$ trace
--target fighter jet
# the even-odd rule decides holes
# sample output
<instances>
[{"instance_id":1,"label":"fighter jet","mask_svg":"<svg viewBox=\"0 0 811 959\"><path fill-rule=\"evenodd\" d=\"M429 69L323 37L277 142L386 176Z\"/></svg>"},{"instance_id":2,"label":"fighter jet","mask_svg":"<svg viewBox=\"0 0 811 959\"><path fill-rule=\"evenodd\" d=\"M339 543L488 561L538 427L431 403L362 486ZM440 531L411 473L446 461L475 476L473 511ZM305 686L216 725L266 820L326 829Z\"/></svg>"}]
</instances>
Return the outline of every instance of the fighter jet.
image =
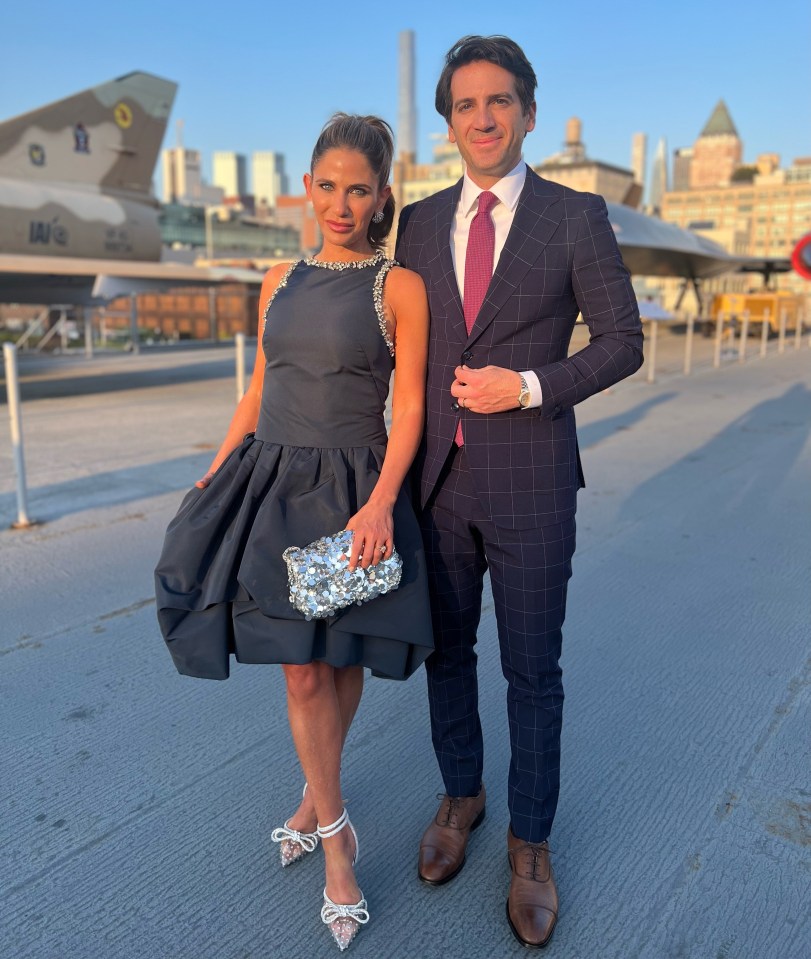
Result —
<instances>
[{"instance_id":1,"label":"fighter jet","mask_svg":"<svg viewBox=\"0 0 811 959\"><path fill-rule=\"evenodd\" d=\"M176 83L146 73L134 72L17 117L0 123L0 301L38 303L94 303L119 294L190 284L205 285L233 279L233 271L160 263L161 235L158 220L159 204L152 192L153 173L177 89ZM261 282L261 276L245 273L240 280Z\"/></svg>"}]
</instances>

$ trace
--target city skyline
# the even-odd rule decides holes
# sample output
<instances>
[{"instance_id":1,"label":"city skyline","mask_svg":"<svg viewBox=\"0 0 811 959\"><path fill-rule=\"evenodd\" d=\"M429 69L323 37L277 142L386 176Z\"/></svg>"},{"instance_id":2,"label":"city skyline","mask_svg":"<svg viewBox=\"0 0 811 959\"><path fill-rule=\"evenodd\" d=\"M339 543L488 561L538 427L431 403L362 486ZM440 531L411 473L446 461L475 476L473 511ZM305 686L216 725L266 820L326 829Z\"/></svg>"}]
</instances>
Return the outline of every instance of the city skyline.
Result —
<instances>
[{"instance_id":1,"label":"city skyline","mask_svg":"<svg viewBox=\"0 0 811 959\"><path fill-rule=\"evenodd\" d=\"M780 55L761 68L752 49L751 24L730 1L711 5L685 0L673 21L650 21L650 5L632 0L622 6L623 17L590 0L568 10L550 9L531 21L518 13L489 14L484 4L468 3L466 16L417 0L404 13L381 16L378 4L358 0L346 16L319 0L311 2L305 16L291 9L274 10L263 23L264 8L251 1L230 6L228 31L216 13L181 1L168 9L149 0L139 5L137 17L111 22L98 0L88 0L82 12L92 27L66 52L65 36L75 36L75 15L49 0L36 12L15 10L5 16L14 41L0 65L0 120L136 69L145 69L180 83L163 147L176 145L175 122L183 120L185 146L201 152L204 178L211 184L215 151L284 153L292 193L301 192L301 177L308 167L310 150L323 123L334 110L378 113L396 127L398 115L398 35L407 28L416 32L417 152L421 161L430 160L432 136L446 131L433 106L433 91L446 48L464 33L506 33L522 44L538 75L538 128L527 140L524 157L532 164L560 150L568 117L579 116L588 155L630 169L632 135L643 131L651 144L665 137L671 150L692 145L719 99L725 100L743 141L745 164L765 152L778 152L784 165L811 152L808 110L805 101L806 39L811 18L807 3L787 0L778 22L759 24L758 35L765 51L770 31L780 38ZM246 45L244 35L264 38ZM42 62L57 67L31 69ZM186 42L193 27L194 43Z\"/></svg>"}]
</instances>

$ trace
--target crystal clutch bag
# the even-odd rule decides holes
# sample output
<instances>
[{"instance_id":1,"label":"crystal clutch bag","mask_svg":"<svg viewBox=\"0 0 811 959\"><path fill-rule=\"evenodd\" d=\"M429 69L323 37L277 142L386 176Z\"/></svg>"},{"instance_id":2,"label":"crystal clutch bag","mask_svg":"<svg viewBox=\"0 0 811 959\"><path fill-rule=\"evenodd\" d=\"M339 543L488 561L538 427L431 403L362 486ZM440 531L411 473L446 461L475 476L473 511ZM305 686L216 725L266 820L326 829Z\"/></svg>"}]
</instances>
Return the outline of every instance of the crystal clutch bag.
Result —
<instances>
[{"instance_id":1,"label":"crystal clutch bag","mask_svg":"<svg viewBox=\"0 0 811 959\"><path fill-rule=\"evenodd\" d=\"M354 533L348 529L319 539L304 547L289 547L282 554L287 566L291 604L304 615L306 620L326 618L333 615L336 611L354 603L361 604L397 588L401 580L402 562L400 555L394 549L391 556L366 569L359 566L353 571L349 571L349 559Z\"/></svg>"}]
</instances>

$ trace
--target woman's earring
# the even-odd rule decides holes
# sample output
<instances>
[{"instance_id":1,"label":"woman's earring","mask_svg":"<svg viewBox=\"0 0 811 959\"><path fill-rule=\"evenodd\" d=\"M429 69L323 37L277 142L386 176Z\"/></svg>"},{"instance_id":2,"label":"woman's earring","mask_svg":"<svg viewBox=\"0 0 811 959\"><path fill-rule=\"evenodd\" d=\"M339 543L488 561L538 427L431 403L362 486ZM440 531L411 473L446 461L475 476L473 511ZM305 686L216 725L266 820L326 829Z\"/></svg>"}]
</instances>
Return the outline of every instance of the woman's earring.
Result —
<instances>
[{"instance_id":1,"label":"woman's earring","mask_svg":"<svg viewBox=\"0 0 811 959\"><path fill-rule=\"evenodd\" d=\"M372 222L378 224L382 222L384 218L384 214L382 210L377 210L374 214L372 218Z\"/></svg>"}]
</instances>

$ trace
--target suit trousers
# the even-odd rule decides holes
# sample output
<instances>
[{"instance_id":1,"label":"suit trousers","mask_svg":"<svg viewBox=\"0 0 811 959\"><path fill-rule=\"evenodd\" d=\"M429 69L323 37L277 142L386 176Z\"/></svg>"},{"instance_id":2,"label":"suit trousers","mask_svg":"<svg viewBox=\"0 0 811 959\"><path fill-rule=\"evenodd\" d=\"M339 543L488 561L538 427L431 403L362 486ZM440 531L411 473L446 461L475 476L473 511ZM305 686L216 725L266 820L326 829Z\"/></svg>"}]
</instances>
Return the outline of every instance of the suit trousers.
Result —
<instances>
[{"instance_id":1,"label":"suit trousers","mask_svg":"<svg viewBox=\"0 0 811 959\"><path fill-rule=\"evenodd\" d=\"M507 801L514 835L528 842L541 842L549 836L557 804L560 778L560 741L563 700L562 672L559 664L567 590L575 544L575 518L533 529L513 530L493 525L476 496L464 448L453 448L436 489L420 519L426 554L436 650L426 663L433 746L448 795L471 796L479 793L483 769L483 741L478 709L476 635L480 617L484 573L489 569L499 638L502 672L507 681L507 710L511 750Z\"/></svg>"}]
</instances>

